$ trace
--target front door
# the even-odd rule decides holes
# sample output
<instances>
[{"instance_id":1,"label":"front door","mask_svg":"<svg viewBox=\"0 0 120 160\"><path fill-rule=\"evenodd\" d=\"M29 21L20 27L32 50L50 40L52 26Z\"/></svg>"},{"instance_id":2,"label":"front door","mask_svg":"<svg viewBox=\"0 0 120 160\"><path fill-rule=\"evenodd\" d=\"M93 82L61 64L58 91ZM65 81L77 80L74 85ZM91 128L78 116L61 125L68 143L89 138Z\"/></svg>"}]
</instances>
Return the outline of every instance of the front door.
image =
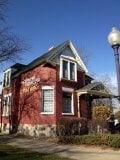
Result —
<instances>
[{"instance_id":1,"label":"front door","mask_svg":"<svg viewBox=\"0 0 120 160\"><path fill-rule=\"evenodd\" d=\"M87 99L85 95L81 95L80 98L80 102L79 100L80 104L80 117L84 118L88 118L89 117L88 115L89 111L88 113L88 107L87 102L88 104Z\"/></svg>"}]
</instances>

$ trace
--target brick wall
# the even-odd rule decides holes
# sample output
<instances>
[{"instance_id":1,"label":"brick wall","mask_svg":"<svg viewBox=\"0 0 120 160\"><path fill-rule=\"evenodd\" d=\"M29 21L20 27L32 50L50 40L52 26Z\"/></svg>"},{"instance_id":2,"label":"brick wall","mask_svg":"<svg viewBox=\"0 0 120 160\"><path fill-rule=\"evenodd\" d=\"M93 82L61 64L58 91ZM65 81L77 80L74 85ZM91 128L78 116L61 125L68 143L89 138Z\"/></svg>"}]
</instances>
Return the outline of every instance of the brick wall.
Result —
<instances>
[{"instance_id":1,"label":"brick wall","mask_svg":"<svg viewBox=\"0 0 120 160\"><path fill-rule=\"evenodd\" d=\"M85 79L85 76L83 72L79 71L77 73L77 82L69 81L65 80L61 80L60 82L59 73L59 66L57 69L57 80L56 85L57 83L56 88L57 92L56 93L56 113L57 121L58 121L62 118L72 119L76 118L74 119L78 118L78 110L77 95L76 90L84 86L85 81L84 77ZM62 115L62 93L63 95L62 87L70 88L74 89L74 95L73 93L74 99L74 115Z\"/></svg>"},{"instance_id":2,"label":"brick wall","mask_svg":"<svg viewBox=\"0 0 120 160\"><path fill-rule=\"evenodd\" d=\"M25 133L29 132L25 130L33 130L30 132L32 136L35 132L36 126L40 131L42 127L42 131L43 133L43 128L45 128L45 130L51 130L52 127L52 129L51 133L55 132L55 128L53 126L49 126L49 125L53 125L62 118L73 119L78 117L78 109L76 89L78 89L84 86L85 82L85 75L82 71L78 71L77 76L77 82L70 81L64 80L60 80L59 73L59 66L53 66L49 64L45 64L45 65L38 66L20 75L15 79L12 82L12 90L10 89L4 89L3 94L7 94L10 92L12 92L13 99L12 104L11 116L8 118L3 118L3 123L8 123L10 122L12 127L17 131L21 128L21 132ZM42 108L42 89L41 89L43 85L47 86L46 85L54 86L54 106L55 106L54 110L54 114L41 114ZM63 95L62 87L65 87L74 89L74 115L62 115L62 93ZM33 77L38 80L36 84L35 82L35 85L26 85L26 80L32 79L30 78ZM39 131L37 131L38 135Z\"/></svg>"},{"instance_id":3,"label":"brick wall","mask_svg":"<svg viewBox=\"0 0 120 160\"><path fill-rule=\"evenodd\" d=\"M56 119L55 113L51 115L45 115L41 114L42 106L42 92L41 87L45 85L55 86L55 92L56 90L56 68L52 66L48 65L44 65L46 66L39 66L25 73L24 73L20 76L14 81L14 94L15 96L14 101L14 105L13 109L14 121L12 122L16 122L19 124L48 124L55 123ZM31 77L35 77L37 80L39 77L40 81L34 85L27 86L23 84L24 80L31 78ZM54 97L56 100L56 96ZM56 105L57 104L53 105L56 106ZM56 93L54 94L56 95Z\"/></svg>"}]
</instances>

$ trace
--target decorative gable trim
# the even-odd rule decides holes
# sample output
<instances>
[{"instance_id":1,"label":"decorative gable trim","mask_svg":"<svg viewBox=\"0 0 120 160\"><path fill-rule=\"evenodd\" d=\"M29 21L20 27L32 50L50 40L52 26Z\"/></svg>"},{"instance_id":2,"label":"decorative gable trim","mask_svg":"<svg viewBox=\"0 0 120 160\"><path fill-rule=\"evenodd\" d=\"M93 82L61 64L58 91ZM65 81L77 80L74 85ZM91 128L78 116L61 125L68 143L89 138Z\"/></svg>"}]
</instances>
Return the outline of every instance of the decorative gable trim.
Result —
<instances>
[{"instance_id":1,"label":"decorative gable trim","mask_svg":"<svg viewBox=\"0 0 120 160\"><path fill-rule=\"evenodd\" d=\"M71 59L73 62L73 60L77 62L80 67L81 65L81 67L85 72L86 74L88 72L87 68L79 55L72 42L70 41L69 41L64 45L52 55L49 57L49 61L52 61L53 57L54 58L62 52L65 48L69 46L71 50L75 57L76 58L74 58L67 56L64 55L64 57L68 58L66 59ZM61 57L63 56L62 54Z\"/></svg>"},{"instance_id":2,"label":"decorative gable trim","mask_svg":"<svg viewBox=\"0 0 120 160\"><path fill-rule=\"evenodd\" d=\"M79 55L72 42L70 40L70 45L71 49L75 55L76 56L76 60L81 67L82 65L82 67L86 73L88 73L88 69L87 68L83 62Z\"/></svg>"},{"instance_id":3,"label":"decorative gable trim","mask_svg":"<svg viewBox=\"0 0 120 160\"><path fill-rule=\"evenodd\" d=\"M55 57L60 55L62 51L68 47L71 49L71 54L72 52L78 65L80 70L81 70L86 73L88 72L87 68L86 67L78 53L71 41L65 41L65 42L55 47L46 53L41 56L37 58L27 65L21 70L14 75L13 78L15 78L21 74L36 67L36 66L41 65L44 63L50 63L50 64L55 66L56 64L60 64L60 61L59 63L54 62L54 60L53 60Z\"/></svg>"}]
</instances>

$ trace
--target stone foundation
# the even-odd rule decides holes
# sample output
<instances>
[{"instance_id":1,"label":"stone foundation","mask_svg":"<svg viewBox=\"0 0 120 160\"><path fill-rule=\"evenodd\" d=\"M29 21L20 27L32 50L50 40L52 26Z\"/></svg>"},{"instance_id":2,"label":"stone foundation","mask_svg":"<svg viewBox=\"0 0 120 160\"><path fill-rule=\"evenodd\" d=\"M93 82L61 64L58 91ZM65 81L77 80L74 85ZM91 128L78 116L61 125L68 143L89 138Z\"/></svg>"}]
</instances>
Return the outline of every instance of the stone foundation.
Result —
<instances>
[{"instance_id":1,"label":"stone foundation","mask_svg":"<svg viewBox=\"0 0 120 160\"><path fill-rule=\"evenodd\" d=\"M46 124L42 125L38 125L24 124L20 124L18 128L18 133L22 133L21 134L30 136L34 137L38 137L39 138L43 136L49 137L52 136L56 136L56 125L54 124L47 124L49 125Z\"/></svg>"}]
</instances>

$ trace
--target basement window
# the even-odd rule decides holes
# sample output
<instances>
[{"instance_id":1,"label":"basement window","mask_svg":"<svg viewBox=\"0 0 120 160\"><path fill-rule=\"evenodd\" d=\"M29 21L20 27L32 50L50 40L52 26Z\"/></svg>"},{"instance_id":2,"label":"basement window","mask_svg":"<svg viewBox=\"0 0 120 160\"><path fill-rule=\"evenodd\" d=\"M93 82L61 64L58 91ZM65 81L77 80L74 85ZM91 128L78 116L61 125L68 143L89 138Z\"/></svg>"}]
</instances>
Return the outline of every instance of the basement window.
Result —
<instances>
[{"instance_id":1,"label":"basement window","mask_svg":"<svg viewBox=\"0 0 120 160\"><path fill-rule=\"evenodd\" d=\"M6 132L7 128L7 124L3 124L3 131Z\"/></svg>"}]
</instances>

